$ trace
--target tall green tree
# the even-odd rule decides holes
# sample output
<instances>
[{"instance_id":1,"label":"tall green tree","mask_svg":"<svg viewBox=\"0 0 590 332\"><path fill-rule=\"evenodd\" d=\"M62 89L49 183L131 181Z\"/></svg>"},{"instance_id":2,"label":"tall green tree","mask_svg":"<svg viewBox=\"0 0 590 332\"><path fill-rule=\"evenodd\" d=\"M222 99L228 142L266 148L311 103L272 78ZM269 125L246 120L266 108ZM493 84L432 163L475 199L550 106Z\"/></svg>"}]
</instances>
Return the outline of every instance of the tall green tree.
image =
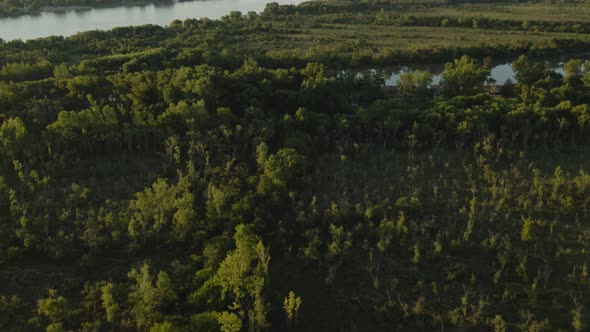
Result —
<instances>
[{"instance_id":1,"label":"tall green tree","mask_svg":"<svg viewBox=\"0 0 590 332\"><path fill-rule=\"evenodd\" d=\"M63 325L62 320L68 315L69 307L69 301L65 298L63 296L59 296L55 289L50 289L48 292L48 297L37 301L37 313L46 317L50 320L51 324L47 326L47 331L59 331L63 329Z\"/></svg>"},{"instance_id":2,"label":"tall green tree","mask_svg":"<svg viewBox=\"0 0 590 332\"><path fill-rule=\"evenodd\" d=\"M24 157L23 152L26 151L26 145L30 139L28 132L23 121L19 117L10 118L3 122L0 128L0 153L5 161L10 161L16 158L20 159L20 158Z\"/></svg>"},{"instance_id":3,"label":"tall green tree","mask_svg":"<svg viewBox=\"0 0 590 332\"><path fill-rule=\"evenodd\" d=\"M530 61L527 56L523 55L516 60L512 63L512 68L515 74L515 77L519 85L531 86L535 83L545 77L546 71L545 67L543 64Z\"/></svg>"},{"instance_id":4,"label":"tall green tree","mask_svg":"<svg viewBox=\"0 0 590 332\"><path fill-rule=\"evenodd\" d=\"M270 326L267 318L268 308L264 293L268 277L268 269L270 258L267 247L266 249L260 239L253 231L252 226L241 224L236 227L234 238L236 249L229 252L214 276L214 283L221 288L222 296L230 299L232 303L229 307L230 312L237 315L250 331L260 331L265 330Z\"/></svg>"},{"instance_id":5,"label":"tall green tree","mask_svg":"<svg viewBox=\"0 0 590 332\"><path fill-rule=\"evenodd\" d=\"M486 78L490 75L490 70L477 64L475 60L465 55L459 59L455 59L452 63L447 63L442 73L441 90L442 93L447 96L470 96L482 92Z\"/></svg>"},{"instance_id":6,"label":"tall green tree","mask_svg":"<svg viewBox=\"0 0 590 332\"><path fill-rule=\"evenodd\" d=\"M401 74L399 80L399 88L402 95L409 97L424 97L428 95L429 89L432 82L432 75L429 71L415 70L411 70Z\"/></svg>"},{"instance_id":7,"label":"tall green tree","mask_svg":"<svg viewBox=\"0 0 590 332\"><path fill-rule=\"evenodd\" d=\"M131 305L131 314L139 330L150 326L161 318L163 309L173 301L175 300L176 296L172 286L171 280L166 272L160 271L157 278L156 285L154 285L154 279L150 271L149 264L145 263L139 268L132 269L127 276L133 283L129 297L129 302Z\"/></svg>"}]
</instances>

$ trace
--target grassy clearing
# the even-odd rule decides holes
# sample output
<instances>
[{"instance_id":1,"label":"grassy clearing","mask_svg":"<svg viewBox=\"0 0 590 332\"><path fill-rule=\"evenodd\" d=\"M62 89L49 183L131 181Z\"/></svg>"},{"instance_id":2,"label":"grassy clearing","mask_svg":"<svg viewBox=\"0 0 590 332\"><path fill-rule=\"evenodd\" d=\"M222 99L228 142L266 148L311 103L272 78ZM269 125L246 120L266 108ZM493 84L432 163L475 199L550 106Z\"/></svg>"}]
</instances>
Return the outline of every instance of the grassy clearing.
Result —
<instances>
[{"instance_id":1,"label":"grassy clearing","mask_svg":"<svg viewBox=\"0 0 590 332\"><path fill-rule=\"evenodd\" d=\"M553 21L573 21L588 22L588 17L590 17L590 5L586 4L567 4L563 5L553 4L462 4L454 6L416 7L400 7L401 13L412 13L416 15L429 16L464 17L482 17L506 20L530 20Z\"/></svg>"},{"instance_id":2,"label":"grassy clearing","mask_svg":"<svg viewBox=\"0 0 590 332\"><path fill-rule=\"evenodd\" d=\"M553 39L574 39L586 41L590 41L590 36L583 34L536 32L458 28L423 27L379 26L368 24L326 24L316 28L291 29L289 33L263 32L248 36L233 36L228 39L229 43L247 48L258 49L278 50L285 49L305 51L311 48L323 49L336 47L343 50L353 48L361 49L388 48L401 50L428 49L438 47L457 47L480 46L486 44L510 44L521 41L541 42ZM277 30L284 25L275 25Z\"/></svg>"}]
</instances>

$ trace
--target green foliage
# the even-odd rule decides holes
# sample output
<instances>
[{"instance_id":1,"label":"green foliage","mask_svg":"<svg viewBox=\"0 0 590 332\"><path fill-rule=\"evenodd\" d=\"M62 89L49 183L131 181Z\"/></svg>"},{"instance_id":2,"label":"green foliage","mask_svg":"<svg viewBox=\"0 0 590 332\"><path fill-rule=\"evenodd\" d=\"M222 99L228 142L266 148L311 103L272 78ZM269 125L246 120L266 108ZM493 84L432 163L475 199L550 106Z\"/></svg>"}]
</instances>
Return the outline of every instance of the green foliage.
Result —
<instances>
[{"instance_id":1,"label":"green foliage","mask_svg":"<svg viewBox=\"0 0 590 332\"><path fill-rule=\"evenodd\" d=\"M506 332L507 329L506 324L501 315L496 315L491 322L494 332Z\"/></svg>"},{"instance_id":2,"label":"green foliage","mask_svg":"<svg viewBox=\"0 0 590 332\"><path fill-rule=\"evenodd\" d=\"M103 307L106 312L107 321L112 323L116 321L118 316L120 313L121 308L118 302L114 293L114 285L111 283L106 283L101 289L101 298Z\"/></svg>"},{"instance_id":3,"label":"green foliage","mask_svg":"<svg viewBox=\"0 0 590 332\"><path fill-rule=\"evenodd\" d=\"M538 62L561 52L588 50L586 4L460 4L327 1L290 5L268 4L263 14L234 12L221 20L195 19L174 22L168 27L145 26L82 33L68 38L53 37L31 41L0 42L0 282L0 331L252 331L275 330L526 331L587 330L585 299L590 291L588 214L589 196L590 79L587 62L573 60L564 65L565 78ZM441 87L430 86L430 74L418 71L405 73L399 90L383 86L383 66L447 62ZM506 60L526 53L512 64L518 80L499 89L486 79L491 59L479 60L483 54ZM375 68L374 73L357 76L357 68Z\"/></svg>"},{"instance_id":4,"label":"green foliage","mask_svg":"<svg viewBox=\"0 0 590 332\"><path fill-rule=\"evenodd\" d=\"M0 127L0 152L6 159L10 160L19 157L23 157L22 153L26 147L25 145L29 138L27 130L23 121L19 118L10 118L4 121Z\"/></svg>"},{"instance_id":5,"label":"green foliage","mask_svg":"<svg viewBox=\"0 0 590 332\"><path fill-rule=\"evenodd\" d=\"M471 96L483 91L483 86L486 79L490 72L489 69L480 67L475 61L467 56L463 56L459 59L455 59L453 63L447 63L442 74L441 91L447 96Z\"/></svg>"},{"instance_id":6,"label":"green foliage","mask_svg":"<svg viewBox=\"0 0 590 332\"><path fill-rule=\"evenodd\" d=\"M149 331L150 332L176 332L180 330L174 326L171 322L163 322L161 323L157 323L152 326Z\"/></svg>"},{"instance_id":7,"label":"green foliage","mask_svg":"<svg viewBox=\"0 0 590 332\"><path fill-rule=\"evenodd\" d=\"M227 312L222 312L218 317L218 321L220 326L220 330L223 332L238 332L242 330L242 322L238 316L236 314Z\"/></svg>"},{"instance_id":8,"label":"green foliage","mask_svg":"<svg viewBox=\"0 0 590 332\"><path fill-rule=\"evenodd\" d=\"M53 323L49 325L48 325L46 329L47 332L66 332L67 330L63 327L63 323Z\"/></svg>"},{"instance_id":9,"label":"green foliage","mask_svg":"<svg viewBox=\"0 0 590 332\"><path fill-rule=\"evenodd\" d=\"M204 332L216 330L220 329L218 321L219 314L211 312L202 313L196 314L190 317L189 330L197 332ZM238 324L242 324L238 317ZM227 318L223 318L222 320L227 320Z\"/></svg>"},{"instance_id":10,"label":"green foliage","mask_svg":"<svg viewBox=\"0 0 590 332\"><path fill-rule=\"evenodd\" d=\"M52 75L53 71L53 67L51 63L47 60L43 60L33 65L22 63L14 63L6 64L1 68L0 73L0 78L7 81L27 81L36 80L48 77Z\"/></svg>"},{"instance_id":11,"label":"green foliage","mask_svg":"<svg viewBox=\"0 0 590 332\"><path fill-rule=\"evenodd\" d=\"M531 63L525 55L521 55L517 60L512 63L512 68L515 73L515 77L519 83L525 86L531 86L536 82L544 78L545 73L545 69L543 65L538 63Z\"/></svg>"},{"instance_id":12,"label":"green foliage","mask_svg":"<svg viewBox=\"0 0 590 332\"><path fill-rule=\"evenodd\" d=\"M533 239L533 222L531 219L527 218L523 218L523 224L521 234L521 240L525 241L529 241Z\"/></svg>"},{"instance_id":13,"label":"green foliage","mask_svg":"<svg viewBox=\"0 0 590 332\"><path fill-rule=\"evenodd\" d=\"M37 313L44 316L48 318L52 324L48 328L48 330L56 331L60 331L62 325L60 321L68 314L68 300L62 296L58 296L56 289L49 289L47 298L41 299L37 301Z\"/></svg>"},{"instance_id":14,"label":"green foliage","mask_svg":"<svg viewBox=\"0 0 590 332\"><path fill-rule=\"evenodd\" d=\"M20 323L23 319L22 312L24 308L24 305L20 299L16 296L12 296L8 297L3 295L4 296L0 296L0 329L8 331L8 330L12 330L17 331L23 327ZM46 313L45 308L43 313Z\"/></svg>"},{"instance_id":15,"label":"green foliage","mask_svg":"<svg viewBox=\"0 0 590 332\"><path fill-rule=\"evenodd\" d=\"M288 296L286 296L283 302L283 307L287 320L291 324L296 324L300 307L302 302L300 297L296 296L294 292L290 291Z\"/></svg>"},{"instance_id":16,"label":"green foliage","mask_svg":"<svg viewBox=\"0 0 590 332\"><path fill-rule=\"evenodd\" d=\"M587 322L585 321L583 311L584 307L580 304L574 298L574 302L575 308L571 310L572 320L571 325L574 329L576 331L583 331L585 330L587 326Z\"/></svg>"},{"instance_id":17,"label":"green foliage","mask_svg":"<svg viewBox=\"0 0 590 332\"><path fill-rule=\"evenodd\" d=\"M399 88L403 96L424 97L429 96L429 88L432 82L432 75L430 72L418 70L401 73L399 80Z\"/></svg>"},{"instance_id":18,"label":"green foliage","mask_svg":"<svg viewBox=\"0 0 590 332\"><path fill-rule=\"evenodd\" d=\"M140 239L144 242L151 239L159 239L163 232L171 233L176 240L182 240L191 229L194 220L193 197L189 191L186 182L180 181L176 186L168 185L164 179L159 178L152 184L151 188L147 188L142 192L136 194L136 199L130 203L130 208L133 212L133 216L129 226L129 232L131 237Z\"/></svg>"},{"instance_id":19,"label":"green foliage","mask_svg":"<svg viewBox=\"0 0 590 332\"><path fill-rule=\"evenodd\" d=\"M267 250L263 245L259 237L253 233L252 227L243 224L236 227L234 238L236 249L228 253L226 257L220 265L212 281L221 288L222 296L230 296L232 303L229 308L238 312L242 321L248 321L249 328L256 331L264 329L268 326L267 317L268 305L263 296L264 289L267 282L268 268L270 257ZM223 330L233 331L236 325L233 313L222 313L219 320Z\"/></svg>"},{"instance_id":20,"label":"green foliage","mask_svg":"<svg viewBox=\"0 0 590 332\"><path fill-rule=\"evenodd\" d=\"M288 192L289 188L289 184L294 182L302 173L303 158L296 150L289 148L279 150L276 154L271 155L265 160L263 172L260 177L260 181L257 189L259 193L269 195L279 195L284 197Z\"/></svg>"},{"instance_id":21,"label":"green foliage","mask_svg":"<svg viewBox=\"0 0 590 332\"><path fill-rule=\"evenodd\" d=\"M341 226L337 226L331 223L330 227L331 241L328 247L328 250L331 256L336 257L340 257L347 254L351 246L352 246L351 233L344 231L344 228Z\"/></svg>"},{"instance_id":22,"label":"green foliage","mask_svg":"<svg viewBox=\"0 0 590 332\"><path fill-rule=\"evenodd\" d=\"M162 309L175 299L175 294L171 284L170 278L166 272L160 271L158 275L155 288L153 282L153 278L150 272L150 266L145 262L141 267L131 270L127 277L134 282L129 295L129 302L131 305L131 313L138 328L143 328L152 326L152 324L160 319L162 313Z\"/></svg>"}]
</instances>

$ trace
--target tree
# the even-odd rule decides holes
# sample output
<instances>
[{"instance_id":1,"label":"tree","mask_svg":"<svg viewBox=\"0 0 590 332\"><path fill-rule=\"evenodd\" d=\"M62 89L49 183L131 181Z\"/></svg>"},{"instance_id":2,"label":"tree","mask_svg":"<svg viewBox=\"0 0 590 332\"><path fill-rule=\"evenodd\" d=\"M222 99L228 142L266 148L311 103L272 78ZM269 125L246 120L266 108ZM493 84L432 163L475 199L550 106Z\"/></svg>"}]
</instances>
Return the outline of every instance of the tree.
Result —
<instances>
[{"instance_id":1,"label":"tree","mask_svg":"<svg viewBox=\"0 0 590 332\"><path fill-rule=\"evenodd\" d=\"M157 323L156 323L150 328L149 332L176 332L180 330L176 327L170 322L165 321L167 322Z\"/></svg>"},{"instance_id":2,"label":"tree","mask_svg":"<svg viewBox=\"0 0 590 332\"><path fill-rule=\"evenodd\" d=\"M103 308L105 309L107 317L107 321L113 323L118 319L120 309L121 309L116 297L114 289L114 284L109 282L101 288L101 297Z\"/></svg>"},{"instance_id":3,"label":"tree","mask_svg":"<svg viewBox=\"0 0 590 332\"><path fill-rule=\"evenodd\" d=\"M590 89L590 61L586 61L584 65L585 71L585 72L582 78L582 81L584 85L587 89ZM0 92L1 94L1 90Z\"/></svg>"},{"instance_id":4,"label":"tree","mask_svg":"<svg viewBox=\"0 0 590 332\"><path fill-rule=\"evenodd\" d=\"M20 299L16 296L8 296L0 295L0 330L7 331L18 331L21 326L22 322L25 319L22 313L26 308Z\"/></svg>"},{"instance_id":5,"label":"tree","mask_svg":"<svg viewBox=\"0 0 590 332\"><path fill-rule=\"evenodd\" d=\"M0 128L0 155L4 155L6 160L10 161L16 158L24 156L22 154L25 149L25 145L29 139L29 135L24 123L20 118L16 117L14 118L10 118L3 122Z\"/></svg>"},{"instance_id":6,"label":"tree","mask_svg":"<svg viewBox=\"0 0 590 332\"><path fill-rule=\"evenodd\" d=\"M442 73L441 90L446 96L469 96L483 92L484 83L490 73L489 69L480 66L472 59L465 55L459 59L455 59L453 63L447 63Z\"/></svg>"},{"instance_id":7,"label":"tree","mask_svg":"<svg viewBox=\"0 0 590 332\"><path fill-rule=\"evenodd\" d=\"M33 64L17 63L13 63L5 64L2 68L0 72L0 76L5 80L12 81L23 81L36 80L48 77L53 73L53 65L46 60L41 60L40 62Z\"/></svg>"},{"instance_id":8,"label":"tree","mask_svg":"<svg viewBox=\"0 0 590 332\"><path fill-rule=\"evenodd\" d=\"M193 203L193 196L189 189L190 184L185 177L181 177L177 185L169 185L164 179L160 178L155 181L150 188L146 188L143 192L136 193L136 198L130 204L130 208L133 214L130 222L128 228L129 233L132 238L140 238L144 244L149 239L154 239L159 242L162 233L172 233L175 240L183 240L187 235L190 230L194 216Z\"/></svg>"},{"instance_id":9,"label":"tree","mask_svg":"<svg viewBox=\"0 0 590 332\"><path fill-rule=\"evenodd\" d=\"M581 60L573 59L565 63L564 67L565 78L568 82L574 86L578 86L582 78L584 73L583 67L583 63Z\"/></svg>"},{"instance_id":10,"label":"tree","mask_svg":"<svg viewBox=\"0 0 590 332\"><path fill-rule=\"evenodd\" d=\"M432 81L432 75L429 71L415 70L411 70L401 74L399 80L399 87L402 95L406 96L419 97L424 97L428 95L429 88Z\"/></svg>"},{"instance_id":11,"label":"tree","mask_svg":"<svg viewBox=\"0 0 590 332\"><path fill-rule=\"evenodd\" d=\"M120 145L121 135L120 131L118 113L114 108L106 106L102 107L95 106L79 112L71 111L72 112L64 111L60 112L56 121L47 126L47 132L55 150L69 152L69 156L81 156L93 158L97 152L103 153L108 152Z\"/></svg>"},{"instance_id":12,"label":"tree","mask_svg":"<svg viewBox=\"0 0 590 332\"><path fill-rule=\"evenodd\" d=\"M299 310L302 302L300 297L296 296L294 292L290 291L288 296L286 296L283 302L283 308L285 312L288 324L293 327L297 322Z\"/></svg>"},{"instance_id":13,"label":"tree","mask_svg":"<svg viewBox=\"0 0 590 332\"><path fill-rule=\"evenodd\" d=\"M272 3L267 3L263 12L263 15L267 16L271 16L278 15L279 13L279 4L276 2L270 2Z\"/></svg>"},{"instance_id":14,"label":"tree","mask_svg":"<svg viewBox=\"0 0 590 332\"><path fill-rule=\"evenodd\" d=\"M242 329L242 322L238 316L236 314L227 312L222 312L218 317L218 323L220 324L220 328L222 332L240 332Z\"/></svg>"},{"instance_id":15,"label":"tree","mask_svg":"<svg viewBox=\"0 0 590 332\"><path fill-rule=\"evenodd\" d=\"M495 315L494 319L492 321L491 319L491 324L494 330L494 332L506 332L506 323L502 317L501 315Z\"/></svg>"},{"instance_id":16,"label":"tree","mask_svg":"<svg viewBox=\"0 0 590 332\"><path fill-rule=\"evenodd\" d=\"M156 286L158 297L160 301L163 305L168 304L174 302L177 298L174 284L167 272L162 270L158 274L156 282Z\"/></svg>"},{"instance_id":17,"label":"tree","mask_svg":"<svg viewBox=\"0 0 590 332\"><path fill-rule=\"evenodd\" d=\"M545 77L545 66L539 63L531 63L525 55L521 55L517 60L512 63L512 68L515 74L515 77L519 85L524 85L529 87L538 81Z\"/></svg>"},{"instance_id":18,"label":"tree","mask_svg":"<svg viewBox=\"0 0 590 332\"><path fill-rule=\"evenodd\" d=\"M574 304L574 308L570 310L570 312L572 316L572 320L571 324L574 329L576 332L581 331L585 331L587 326L586 322L584 321L584 317L583 312L584 306L580 303L579 303L577 299L573 299Z\"/></svg>"},{"instance_id":19,"label":"tree","mask_svg":"<svg viewBox=\"0 0 590 332\"><path fill-rule=\"evenodd\" d=\"M242 19L243 17L241 11L231 11L228 16L229 20L232 21L238 21Z\"/></svg>"},{"instance_id":20,"label":"tree","mask_svg":"<svg viewBox=\"0 0 590 332\"><path fill-rule=\"evenodd\" d=\"M265 163L268 158L268 154L269 150L268 146L266 143L262 142L257 146L256 151L256 160L259 170L264 170Z\"/></svg>"},{"instance_id":21,"label":"tree","mask_svg":"<svg viewBox=\"0 0 590 332\"><path fill-rule=\"evenodd\" d=\"M328 84L328 79L326 76L326 69L324 65L316 63L308 63L306 67L300 71L304 79L301 84L301 89L300 94L303 103L311 106L322 107L326 101L325 99L326 95L331 92L327 90Z\"/></svg>"},{"instance_id":22,"label":"tree","mask_svg":"<svg viewBox=\"0 0 590 332\"><path fill-rule=\"evenodd\" d=\"M332 257L339 258L348 254L349 250L352 245L352 235L350 232L346 232L342 226L337 226L333 224L330 224L330 232L332 240L329 245L328 248L329 253Z\"/></svg>"},{"instance_id":23,"label":"tree","mask_svg":"<svg viewBox=\"0 0 590 332\"><path fill-rule=\"evenodd\" d=\"M523 216L523 224L521 232L521 240L525 241L529 241L533 239L533 221L529 218L524 218Z\"/></svg>"},{"instance_id":24,"label":"tree","mask_svg":"<svg viewBox=\"0 0 590 332\"><path fill-rule=\"evenodd\" d=\"M141 236L144 242L148 239L154 238L158 241L162 229L169 224L173 214L173 210L172 201L173 197L172 188L164 179L160 178L153 183L151 188L147 188L142 192L136 194L136 199L130 203L130 209L134 211L132 219L129 225L129 232L132 237L136 237Z\"/></svg>"},{"instance_id":25,"label":"tree","mask_svg":"<svg viewBox=\"0 0 590 332\"><path fill-rule=\"evenodd\" d=\"M131 313L139 329L144 328L151 325L152 322L156 320L157 313L156 311L158 305L156 291L153 285L153 279L149 271L149 265L146 263L139 269L133 269L127 276L135 283L132 287L132 291L129 296L129 301L131 305Z\"/></svg>"},{"instance_id":26,"label":"tree","mask_svg":"<svg viewBox=\"0 0 590 332\"><path fill-rule=\"evenodd\" d=\"M62 324L60 321L67 315L68 309L68 301L66 298L57 295L57 291L54 289L49 289L47 298L41 299L37 301L37 313L41 315L46 316L51 321L51 325L49 325L48 330L51 329L57 330Z\"/></svg>"},{"instance_id":27,"label":"tree","mask_svg":"<svg viewBox=\"0 0 590 332\"><path fill-rule=\"evenodd\" d=\"M199 313L191 316L189 326L190 331L201 332L205 332L212 331L220 329L220 324L224 323L228 318L219 319L221 314L214 312L205 312L203 313ZM241 328L241 320L236 315L237 319L237 325L239 324L238 332ZM226 316L229 313L225 312Z\"/></svg>"},{"instance_id":28,"label":"tree","mask_svg":"<svg viewBox=\"0 0 590 332\"><path fill-rule=\"evenodd\" d=\"M16 99L16 95L13 91L13 85L3 81L0 81L0 109L7 110L13 106Z\"/></svg>"},{"instance_id":29,"label":"tree","mask_svg":"<svg viewBox=\"0 0 590 332\"><path fill-rule=\"evenodd\" d=\"M263 174L261 175L257 190L260 193L265 194L278 193L282 195L286 194L289 188L288 184L295 181L296 179L300 181L299 177L302 173L303 167L303 157L292 148L283 148L276 153L268 157L264 162Z\"/></svg>"},{"instance_id":30,"label":"tree","mask_svg":"<svg viewBox=\"0 0 590 332\"><path fill-rule=\"evenodd\" d=\"M54 77L58 79L69 79L73 76L69 70L67 65L63 63L54 67L53 74Z\"/></svg>"},{"instance_id":31,"label":"tree","mask_svg":"<svg viewBox=\"0 0 590 332\"><path fill-rule=\"evenodd\" d=\"M233 302L229 309L236 312L242 322L247 322L250 330L257 331L266 329L269 325L266 317L268 309L268 305L265 300L263 294L267 281L270 257L267 250L262 243L259 237L255 235L251 226L242 224L237 226L234 237L236 249L228 253L213 278L214 283L221 288L222 297L230 296ZM225 312L220 319L220 324L225 325L221 320L227 320L231 323L227 326L235 327L234 313ZM234 331L230 329L226 331Z\"/></svg>"},{"instance_id":32,"label":"tree","mask_svg":"<svg viewBox=\"0 0 590 332\"><path fill-rule=\"evenodd\" d=\"M135 321L138 328L145 328L150 326L161 317L161 309L166 306L174 300L176 296L174 292L170 278L166 272L160 271L156 282L156 286L153 285L153 278L150 272L149 264L145 263L141 267L133 269L128 273L128 278L134 282L131 292L129 295L129 301L131 305L131 313Z\"/></svg>"}]
</instances>

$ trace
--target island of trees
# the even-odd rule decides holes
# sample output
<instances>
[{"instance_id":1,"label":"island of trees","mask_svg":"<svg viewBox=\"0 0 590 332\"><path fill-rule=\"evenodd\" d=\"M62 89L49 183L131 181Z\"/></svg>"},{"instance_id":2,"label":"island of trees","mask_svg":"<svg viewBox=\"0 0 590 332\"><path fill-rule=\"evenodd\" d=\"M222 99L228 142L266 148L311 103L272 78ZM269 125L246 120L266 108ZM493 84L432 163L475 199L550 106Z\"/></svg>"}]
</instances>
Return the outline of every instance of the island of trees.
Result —
<instances>
[{"instance_id":1,"label":"island of trees","mask_svg":"<svg viewBox=\"0 0 590 332\"><path fill-rule=\"evenodd\" d=\"M263 13L233 13L217 21L205 19L172 22L168 27L147 26L81 33L72 37L0 42L0 331L587 331L590 326L590 271L590 64L582 54L564 64L564 75L549 70L538 57L560 56L564 51L588 49L585 21L574 24L549 16L536 21L507 16L496 21L491 8L502 4L472 4L473 8L488 8L488 18L458 24L452 13L408 15L403 11L422 6L443 9L439 4L404 4L388 2L311 2L296 6L268 5ZM383 65L432 61L446 62L440 86L432 87L430 73L418 70L405 73L396 89L385 88L380 70ZM492 60L509 58L517 80L500 86L488 80ZM456 38L464 38L462 47L450 46ZM532 10L549 4L526 4ZM447 37L429 40L439 31Z\"/></svg>"}]
</instances>

